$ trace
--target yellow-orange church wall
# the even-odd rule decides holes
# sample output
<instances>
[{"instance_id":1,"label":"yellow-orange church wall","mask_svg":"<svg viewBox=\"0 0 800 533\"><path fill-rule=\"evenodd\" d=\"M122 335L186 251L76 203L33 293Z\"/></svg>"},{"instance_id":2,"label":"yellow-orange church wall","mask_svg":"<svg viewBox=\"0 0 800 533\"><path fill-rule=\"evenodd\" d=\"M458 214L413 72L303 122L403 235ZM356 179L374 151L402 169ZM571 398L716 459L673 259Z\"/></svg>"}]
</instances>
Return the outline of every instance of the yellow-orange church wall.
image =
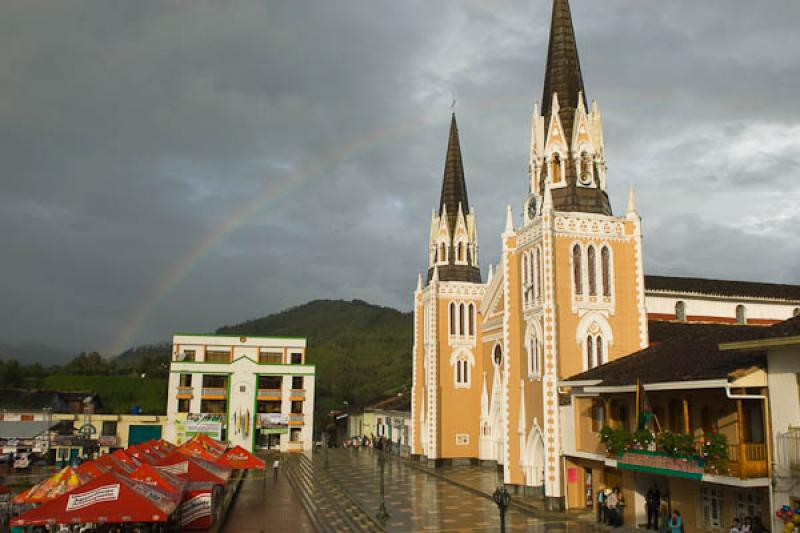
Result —
<instances>
[{"instance_id":1,"label":"yellow-orange church wall","mask_svg":"<svg viewBox=\"0 0 800 533\"><path fill-rule=\"evenodd\" d=\"M479 357L480 339L480 301L467 298L450 299L441 297L438 302L438 359L439 389L437 395L439 406L438 430L439 438L439 457L444 459L455 458L477 458L479 447L480 406L483 366ZM451 357L455 349L449 346L448 340L449 324L449 306L450 302L473 302L476 306L476 318L475 345L471 349L475 361L470 378L470 386L466 388L457 388L455 382L455 366L451 364ZM457 439L467 434L467 443L459 444Z\"/></svg>"},{"instance_id":2,"label":"yellow-orange church wall","mask_svg":"<svg viewBox=\"0 0 800 533\"><path fill-rule=\"evenodd\" d=\"M520 402L521 391L520 382L523 375L523 364L526 364L527 357L523 347L524 339L523 322L521 303L521 275L519 262L520 256L514 249L516 245L516 237L509 237L506 242L507 250L504 259L507 268L505 281L507 286L505 307L508 311L506 330L509 353L505 353L504 357L508 364L509 372L507 389L508 399L508 411L506 444L508 463L509 483L522 485L525 481L524 476L520 463L521 454L519 434Z\"/></svg>"},{"instance_id":3,"label":"yellow-orange church wall","mask_svg":"<svg viewBox=\"0 0 800 533\"><path fill-rule=\"evenodd\" d=\"M594 401L590 398L574 398L574 405L576 450L584 452L595 453L605 453L605 446L600 442L599 427L595 428L592 422L592 409L594 405Z\"/></svg>"},{"instance_id":4,"label":"yellow-orange church wall","mask_svg":"<svg viewBox=\"0 0 800 533\"><path fill-rule=\"evenodd\" d=\"M572 284L571 259L572 247L575 242L608 244L612 251L612 259L614 312L609 314L607 319L613 335L613 343L609 344L607 357L609 361L640 350L639 315L637 300L636 252L633 238L621 241L617 240L558 234L554 239L555 288L558 330L559 378L565 378L584 371L582 346L577 343L576 333L581 317L572 310ZM584 291L586 288L586 280L584 280Z\"/></svg>"},{"instance_id":5,"label":"yellow-orange church wall","mask_svg":"<svg viewBox=\"0 0 800 533\"><path fill-rule=\"evenodd\" d=\"M422 413L425 375L423 366L424 352L424 318L423 313L424 307L419 298L415 303L415 311L414 315L416 336L412 361L414 365L415 380L414 395L412 399L414 408L415 418L411 429L414 448L411 453L414 454L422 454L420 419Z\"/></svg>"}]
</instances>

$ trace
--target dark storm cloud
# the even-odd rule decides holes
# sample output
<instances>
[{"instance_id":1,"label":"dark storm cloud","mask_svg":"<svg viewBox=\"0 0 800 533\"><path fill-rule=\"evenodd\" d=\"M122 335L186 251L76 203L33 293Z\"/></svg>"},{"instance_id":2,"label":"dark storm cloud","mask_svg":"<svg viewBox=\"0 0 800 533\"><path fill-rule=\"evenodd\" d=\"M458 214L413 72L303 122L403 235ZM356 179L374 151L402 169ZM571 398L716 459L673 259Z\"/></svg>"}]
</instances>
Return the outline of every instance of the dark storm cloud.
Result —
<instances>
[{"instance_id":1,"label":"dark storm cloud","mask_svg":"<svg viewBox=\"0 0 800 533\"><path fill-rule=\"evenodd\" d=\"M530 0L494 2L93 2L10 1L0 5L0 237L4 275L0 280L0 340L35 339L71 349L109 349L128 343L166 339L174 330L203 330L272 312L317 297L358 298L408 309L417 271L423 271L430 213L438 198L451 100L455 95L470 197L477 211L483 265L498 259L505 204L512 203L517 217L527 190L527 157L532 106L540 96L549 22L549 1ZM794 108L800 41L792 24L800 14L796 1L572 1L588 96L597 99L604 117L612 205L621 212L629 184L637 187L646 240L646 269L651 272L800 283L796 241L800 127ZM218 232L250 205L254 208L226 231Z\"/></svg>"}]
</instances>

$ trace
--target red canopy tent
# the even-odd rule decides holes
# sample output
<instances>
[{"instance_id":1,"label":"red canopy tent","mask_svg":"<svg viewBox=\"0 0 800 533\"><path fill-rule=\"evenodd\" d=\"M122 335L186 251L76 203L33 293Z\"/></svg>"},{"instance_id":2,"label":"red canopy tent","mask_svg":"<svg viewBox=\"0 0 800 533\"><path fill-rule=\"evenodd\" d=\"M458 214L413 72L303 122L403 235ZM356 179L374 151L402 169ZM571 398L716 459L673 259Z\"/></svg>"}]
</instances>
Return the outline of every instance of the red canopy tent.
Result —
<instances>
[{"instance_id":1,"label":"red canopy tent","mask_svg":"<svg viewBox=\"0 0 800 533\"><path fill-rule=\"evenodd\" d=\"M75 469L71 467L64 467L63 469L26 490L22 492L13 498L12 502L16 504L40 504L54 499L84 484L90 480L90 476L80 473Z\"/></svg>"},{"instance_id":2,"label":"red canopy tent","mask_svg":"<svg viewBox=\"0 0 800 533\"><path fill-rule=\"evenodd\" d=\"M167 492L174 493L178 495L182 495L188 481L185 477L171 474L165 471L156 469L155 467L149 464L143 464L129 475L130 478L159 488Z\"/></svg>"},{"instance_id":3,"label":"red canopy tent","mask_svg":"<svg viewBox=\"0 0 800 533\"><path fill-rule=\"evenodd\" d=\"M116 456L109 454L101 456L94 460L95 463L109 468L114 471L124 474L128 474L134 470L134 467L129 466L128 464L120 460Z\"/></svg>"},{"instance_id":4,"label":"red canopy tent","mask_svg":"<svg viewBox=\"0 0 800 533\"><path fill-rule=\"evenodd\" d=\"M231 476L231 469L223 465L208 462L198 458L183 454L176 450L156 462L156 469L167 472L174 475L185 475L190 482L210 482L214 484L224 485Z\"/></svg>"},{"instance_id":5,"label":"red canopy tent","mask_svg":"<svg viewBox=\"0 0 800 533\"><path fill-rule=\"evenodd\" d=\"M191 438L189 442L194 442L200 444L214 453L220 454L226 450L227 445L210 437L207 435L202 433L198 433Z\"/></svg>"},{"instance_id":6,"label":"red canopy tent","mask_svg":"<svg viewBox=\"0 0 800 533\"><path fill-rule=\"evenodd\" d=\"M161 458L167 455L168 452L158 445L157 441L147 441L147 442L138 443L137 447L143 452L154 457Z\"/></svg>"},{"instance_id":7,"label":"red canopy tent","mask_svg":"<svg viewBox=\"0 0 800 533\"><path fill-rule=\"evenodd\" d=\"M113 452L110 455L122 462L132 470L138 467L142 463L129 455L122 449L118 449Z\"/></svg>"},{"instance_id":8,"label":"red canopy tent","mask_svg":"<svg viewBox=\"0 0 800 533\"><path fill-rule=\"evenodd\" d=\"M11 526L32 526L54 524L111 523L147 523L168 521L178 505L179 498L158 488L128 478L115 472L109 472L78 488L22 515L11 522Z\"/></svg>"},{"instance_id":9,"label":"red canopy tent","mask_svg":"<svg viewBox=\"0 0 800 533\"><path fill-rule=\"evenodd\" d=\"M212 450L195 441L190 441L178 447L175 451L190 456L202 459L211 462L216 461L221 455L221 453L216 453L216 450Z\"/></svg>"},{"instance_id":10,"label":"red canopy tent","mask_svg":"<svg viewBox=\"0 0 800 533\"><path fill-rule=\"evenodd\" d=\"M77 471L82 474L89 476L91 478L95 478L100 476L111 470L110 466L99 463L95 460L91 460L83 463L77 467Z\"/></svg>"},{"instance_id":11,"label":"red canopy tent","mask_svg":"<svg viewBox=\"0 0 800 533\"><path fill-rule=\"evenodd\" d=\"M217 464L221 464L233 469L258 469L263 470L266 466L265 462L240 446L235 446L227 451L215 461Z\"/></svg>"},{"instance_id":12,"label":"red canopy tent","mask_svg":"<svg viewBox=\"0 0 800 533\"><path fill-rule=\"evenodd\" d=\"M145 450L141 445L132 445L125 449L125 453L129 456L137 461L141 464L153 464L156 460L150 452Z\"/></svg>"}]
</instances>

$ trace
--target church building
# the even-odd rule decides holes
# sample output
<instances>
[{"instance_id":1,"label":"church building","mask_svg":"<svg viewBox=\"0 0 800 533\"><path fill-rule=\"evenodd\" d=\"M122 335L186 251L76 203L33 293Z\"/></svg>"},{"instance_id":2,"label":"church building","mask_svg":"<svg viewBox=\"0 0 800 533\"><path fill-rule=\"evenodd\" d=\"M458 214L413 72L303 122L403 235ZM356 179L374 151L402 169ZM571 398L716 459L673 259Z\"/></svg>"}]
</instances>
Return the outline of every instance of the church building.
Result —
<instances>
[{"instance_id":1,"label":"church building","mask_svg":"<svg viewBox=\"0 0 800 533\"><path fill-rule=\"evenodd\" d=\"M754 308L753 322L763 326L787 319L800 308L800 291L776 291L777 298L763 296L758 287L776 287L769 284L724 282L728 294L715 294L719 287L708 279L646 277L644 273L641 224L632 188L624 210L613 212L608 193L602 118L597 102L587 100L568 0L554 0L542 99L534 107L531 128L527 198L519 198L524 215L518 227L508 205L500 261L481 274L475 210L469 201L455 114L451 119L440 201L431 218L427 275L420 275L414 295L414 325L411 454L434 464L464 461L497 463L506 484L542 491L550 508L563 508L565 487L561 421L559 415L560 381L649 347L649 319L680 321L697 320L721 322L747 320L743 306Z\"/></svg>"}]
</instances>

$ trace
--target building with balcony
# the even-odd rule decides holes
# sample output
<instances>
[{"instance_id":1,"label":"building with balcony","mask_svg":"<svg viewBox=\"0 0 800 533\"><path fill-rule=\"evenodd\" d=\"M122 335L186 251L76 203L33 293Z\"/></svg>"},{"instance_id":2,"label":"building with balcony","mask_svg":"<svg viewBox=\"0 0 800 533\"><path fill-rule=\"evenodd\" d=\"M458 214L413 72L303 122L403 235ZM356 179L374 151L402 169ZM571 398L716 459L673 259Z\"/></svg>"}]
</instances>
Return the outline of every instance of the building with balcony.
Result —
<instances>
[{"instance_id":1,"label":"building with balcony","mask_svg":"<svg viewBox=\"0 0 800 533\"><path fill-rule=\"evenodd\" d=\"M170 371L167 413L170 422L165 430L166 439L179 443L196 433L202 432L243 447L250 451L261 448L295 451L312 449L315 378L315 367L306 363L306 339L291 338L177 334L173 339L173 352Z\"/></svg>"},{"instance_id":2,"label":"building with balcony","mask_svg":"<svg viewBox=\"0 0 800 533\"><path fill-rule=\"evenodd\" d=\"M626 525L646 525L645 495L655 484L669 508L681 510L687 531L724 529L736 518L758 517L767 525L770 519L770 482L773 448L771 443L768 358L763 351L726 349L726 345L760 338L773 328L752 328L721 325L702 325L693 335L686 330L648 348L561 381L560 416L564 430L562 442L569 508L596 507L596 494L601 487L620 487L627 503L623 513ZM793 391L797 403L797 383Z\"/></svg>"},{"instance_id":3,"label":"building with balcony","mask_svg":"<svg viewBox=\"0 0 800 533\"><path fill-rule=\"evenodd\" d=\"M399 393L371 404L359 412L348 414L346 438L357 437L364 437L375 438L384 437L400 448L401 453L406 454L410 452L410 430L411 426L410 395L406 393Z\"/></svg>"}]
</instances>

